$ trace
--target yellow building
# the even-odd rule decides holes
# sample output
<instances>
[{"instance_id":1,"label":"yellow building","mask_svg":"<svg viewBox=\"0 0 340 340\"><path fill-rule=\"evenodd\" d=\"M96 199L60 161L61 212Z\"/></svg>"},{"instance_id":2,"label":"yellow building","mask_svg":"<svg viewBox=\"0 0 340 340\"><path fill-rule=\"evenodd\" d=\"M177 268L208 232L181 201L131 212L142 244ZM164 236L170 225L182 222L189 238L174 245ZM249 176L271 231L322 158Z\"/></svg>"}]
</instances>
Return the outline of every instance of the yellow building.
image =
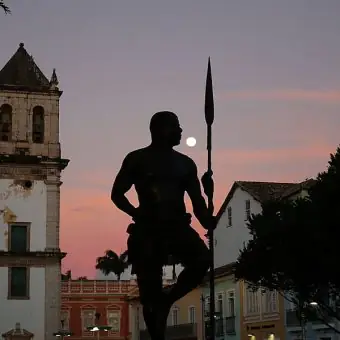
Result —
<instances>
[{"instance_id":1,"label":"yellow building","mask_svg":"<svg viewBox=\"0 0 340 340\"><path fill-rule=\"evenodd\" d=\"M177 338L175 340L203 340L203 322L202 300L201 301L202 292L201 288L197 288L178 301L176 303L172 308L169 315L166 333L167 333L167 339ZM135 290L130 292L129 300L130 304L129 308L130 316L130 340L146 340L150 339L145 324L142 312L142 307L139 301L138 287Z\"/></svg>"},{"instance_id":2,"label":"yellow building","mask_svg":"<svg viewBox=\"0 0 340 340\"><path fill-rule=\"evenodd\" d=\"M260 290L254 291L247 289L247 285L240 281L240 308L241 306L240 340L285 340L284 301L283 297L275 291L270 291Z\"/></svg>"}]
</instances>

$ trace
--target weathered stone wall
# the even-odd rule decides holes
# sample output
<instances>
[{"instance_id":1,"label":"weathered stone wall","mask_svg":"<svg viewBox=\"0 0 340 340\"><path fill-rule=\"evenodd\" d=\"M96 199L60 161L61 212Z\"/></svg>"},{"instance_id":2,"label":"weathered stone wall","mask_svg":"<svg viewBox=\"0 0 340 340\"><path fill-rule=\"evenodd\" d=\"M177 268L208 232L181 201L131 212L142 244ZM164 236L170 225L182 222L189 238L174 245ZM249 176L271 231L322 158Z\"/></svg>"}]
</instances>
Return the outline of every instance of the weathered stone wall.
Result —
<instances>
[{"instance_id":1,"label":"weathered stone wall","mask_svg":"<svg viewBox=\"0 0 340 340\"><path fill-rule=\"evenodd\" d=\"M47 156L53 158L60 157L59 130L59 96L54 93L49 94L12 92L0 92L0 106L4 104L8 104L12 106L13 112L12 126L13 132L12 138L13 142L12 143L0 141L0 153L5 154L10 154L15 153L15 148L29 148L29 154ZM44 108L45 116L45 124L44 128L45 138L43 144L36 144L32 143L32 126L33 108L36 106L41 106Z\"/></svg>"},{"instance_id":2,"label":"weathered stone wall","mask_svg":"<svg viewBox=\"0 0 340 340\"><path fill-rule=\"evenodd\" d=\"M52 334L58 331L61 327L60 319L61 301L61 266L60 262L54 262L56 263L46 265L45 270L45 340L52 340L56 338Z\"/></svg>"},{"instance_id":3,"label":"weathered stone wall","mask_svg":"<svg viewBox=\"0 0 340 340\"><path fill-rule=\"evenodd\" d=\"M46 206L47 194L46 185L43 180L31 180L32 186L26 189L25 184L28 179L22 180L14 178L12 179L0 179L0 250L5 251L10 250L8 246L9 236L9 227L11 223L22 223L28 226L29 240L29 251L44 251L47 246L46 241L46 225L47 210Z\"/></svg>"}]
</instances>

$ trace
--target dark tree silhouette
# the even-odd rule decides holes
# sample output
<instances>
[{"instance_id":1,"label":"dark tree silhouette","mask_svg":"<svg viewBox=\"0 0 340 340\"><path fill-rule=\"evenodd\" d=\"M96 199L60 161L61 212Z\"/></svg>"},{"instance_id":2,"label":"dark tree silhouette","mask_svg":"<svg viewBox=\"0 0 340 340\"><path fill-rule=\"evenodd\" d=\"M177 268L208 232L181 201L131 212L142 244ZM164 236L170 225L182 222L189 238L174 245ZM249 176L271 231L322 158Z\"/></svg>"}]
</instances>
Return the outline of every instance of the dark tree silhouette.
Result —
<instances>
[{"instance_id":1,"label":"dark tree silhouette","mask_svg":"<svg viewBox=\"0 0 340 340\"><path fill-rule=\"evenodd\" d=\"M117 276L118 280L120 280L121 276L125 270L128 266L127 255L127 251L124 252L119 255L117 255L114 251L110 250L107 250L104 256L100 257L97 258L96 269L100 269L104 274L105 275L110 275L108 274L113 273Z\"/></svg>"},{"instance_id":2,"label":"dark tree silhouette","mask_svg":"<svg viewBox=\"0 0 340 340\"><path fill-rule=\"evenodd\" d=\"M291 297L297 308L303 309L303 315L312 318L316 317L326 322L331 316L340 320L339 310L340 294L340 268L338 264L338 255L340 232L340 147L335 154L331 154L328 169L317 176L315 183L310 189L308 196L288 201L271 201L263 205L262 213L254 216L250 220L248 226L252 238L241 251L235 267L235 275L238 280L244 280L256 287L263 287L280 291ZM317 307L310 307L312 301Z\"/></svg>"},{"instance_id":3,"label":"dark tree silhouette","mask_svg":"<svg viewBox=\"0 0 340 340\"><path fill-rule=\"evenodd\" d=\"M3 0L0 0L0 8L3 9L6 14L12 13L11 12L9 8L4 2Z\"/></svg>"}]
</instances>

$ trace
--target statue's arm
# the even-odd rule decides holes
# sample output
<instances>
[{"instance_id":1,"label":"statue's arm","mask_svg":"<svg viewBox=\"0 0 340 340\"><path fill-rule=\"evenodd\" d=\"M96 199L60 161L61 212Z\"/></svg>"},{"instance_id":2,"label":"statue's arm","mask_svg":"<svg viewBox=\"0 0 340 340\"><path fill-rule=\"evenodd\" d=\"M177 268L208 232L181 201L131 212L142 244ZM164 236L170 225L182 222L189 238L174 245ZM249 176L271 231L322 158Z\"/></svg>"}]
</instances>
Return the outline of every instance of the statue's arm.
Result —
<instances>
[{"instance_id":1,"label":"statue's arm","mask_svg":"<svg viewBox=\"0 0 340 340\"><path fill-rule=\"evenodd\" d=\"M132 217L135 215L136 209L128 200L125 195L131 188L134 183L133 174L134 162L135 162L134 158L132 154L128 154L125 158L119 171L115 179L111 192L111 198L112 202L116 205L116 207Z\"/></svg>"},{"instance_id":2,"label":"statue's arm","mask_svg":"<svg viewBox=\"0 0 340 340\"><path fill-rule=\"evenodd\" d=\"M207 229L209 227L210 219L207 206L201 190L200 182L198 178L197 169L195 163L191 160L189 170L190 168L189 174L187 177L186 190L191 200L193 208L193 211L196 217L202 226Z\"/></svg>"}]
</instances>

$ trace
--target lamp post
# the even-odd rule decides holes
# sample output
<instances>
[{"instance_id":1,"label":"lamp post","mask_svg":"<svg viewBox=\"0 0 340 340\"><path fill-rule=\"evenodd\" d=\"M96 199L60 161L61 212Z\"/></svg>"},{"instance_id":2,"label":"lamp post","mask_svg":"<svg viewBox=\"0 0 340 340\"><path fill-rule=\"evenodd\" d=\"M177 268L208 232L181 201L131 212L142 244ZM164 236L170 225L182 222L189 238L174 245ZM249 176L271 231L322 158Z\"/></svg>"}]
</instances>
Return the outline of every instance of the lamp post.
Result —
<instances>
[{"instance_id":1,"label":"lamp post","mask_svg":"<svg viewBox=\"0 0 340 340\"><path fill-rule=\"evenodd\" d=\"M202 331L201 329L202 335L202 339L205 339L205 303L206 297L205 299L203 292L201 295L201 306L202 314L201 312L202 316L201 314L202 322Z\"/></svg>"},{"instance_id":2,"label":"lamp post","mask_svg":"<svg viewBox=\"0 0 340 340\"><path fill-rule=\"evenodd\" d=\"M314 331L312 322L309 320L307 320L306 327L305 338L308 340L315 340L316 338L316 336L315 331ZM319 308L318 303L314 301L312 301L308 303L309 306L316 309Z\"/></svg>"},{"instance_id":3,"label":"lamp post","mask_svg":"<svg viewBox=\"0 0 340 340\"><path fill-rule=\"evenodd\" d=\"M106 332L112 329L112 327L111 326L103 325L99 325L99 322L101 314L99 313L95 313L96 324L93 326L86 327L88 328L86 329L93 332L97 332L97 340L101 339L100 338L100 331L104 331Z\"/></svg>"},{"instance_id":4,"label":"lamp post","mask_svg":"<svg viewBox=\"0 0 340 340\"><path fill-rule=\"evenodd\" d=\"M65 330L64 327L65 321L63 320L61 320L61 329L57 332L53 333L54 336L58 338L64 339L64 337L69 337L73 335L73 333L68 330Z\"/></svg>"},{"instance_id":5,"label":"lamp post","mask_svg":"<svg viewBox=\"0 0 340 340\"><path fill-rule=\"evenodd\" d=\"M211 331L211 316L210 305L209 308L206 308L206 302L208 298L209 300L209 306L211 302L210 296L206 296L202 293L200 298L201 302L202 316L202 339L209 339L207 338L214 340L214 338ZM214 323L220 318L221 318L221 313L215 311L213 315ZM207 332L206 324L209 328L209 331ZM215 326L214 329L215 331Z\"/></svg>"},{"instance_id":6,"label":"lamp post","mask_svg":"<svg viewBox=\"0 0 340 340\"><path fill-rule=\"evenodd\" d=\"M315 340L315 331L314 331L312 322L306 315L306 310L312 308L316 310L319 307L317 302L313 301L309 302L304 302L298 305L296 305L297 309L298 316L301 326L301 336L303 340Z\"/></svg>"}]
</instances>

